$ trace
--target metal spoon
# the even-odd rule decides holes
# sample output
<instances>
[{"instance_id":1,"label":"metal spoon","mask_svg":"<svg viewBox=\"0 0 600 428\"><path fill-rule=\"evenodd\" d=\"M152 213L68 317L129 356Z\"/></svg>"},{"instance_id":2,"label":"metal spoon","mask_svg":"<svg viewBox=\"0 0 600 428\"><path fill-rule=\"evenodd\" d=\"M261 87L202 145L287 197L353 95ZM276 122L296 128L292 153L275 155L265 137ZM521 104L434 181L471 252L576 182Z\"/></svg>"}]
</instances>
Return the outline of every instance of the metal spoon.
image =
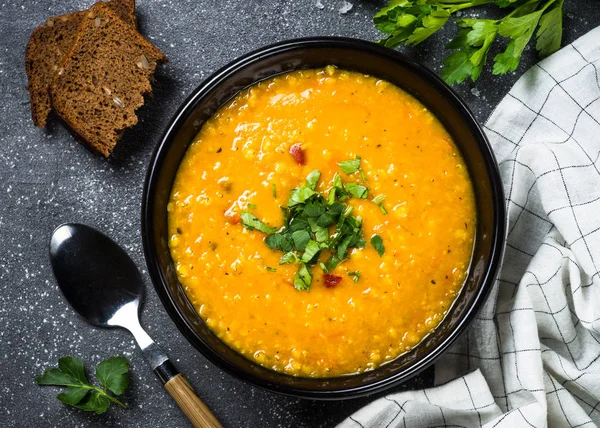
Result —
<instances>
[{"instance_id":1,"label":"metal spoon","mask_svg":"<svg viewBox=\"0 0 600 428\"><path fill-rule=\"evenodd\" d=\"M88 226L73 223L60 225L53 233L50 242L50 258L54 274L62 292L75 311L93 325L101 327L123 327L132 333L146 360L164 385L166 389L195 427L212 428L221 428L220 424L208 408L199 398L183 375L178 372L165 353L150 337L141 326L139 320L139 309L144 296L144 284L134 263L122 248L105 235Z\"/></svg>"}]
</instances>

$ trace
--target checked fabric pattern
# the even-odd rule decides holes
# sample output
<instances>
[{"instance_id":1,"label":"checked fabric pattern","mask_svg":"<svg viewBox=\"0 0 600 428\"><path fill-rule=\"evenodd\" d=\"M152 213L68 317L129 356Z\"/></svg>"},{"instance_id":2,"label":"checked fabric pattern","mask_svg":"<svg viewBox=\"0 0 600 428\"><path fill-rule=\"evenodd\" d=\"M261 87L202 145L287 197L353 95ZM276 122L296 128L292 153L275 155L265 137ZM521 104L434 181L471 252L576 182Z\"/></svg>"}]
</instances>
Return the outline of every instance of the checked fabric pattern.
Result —
<instances>
[{"instance_id":1,"label":"checked fabric pattern","mask_svg":"<svg viewBox=\"0 0 600 428\"><path fill-rule=\"evenodd\" d=\"M498 280L486 304L468 331L435 366L437 387L420 391L396 393L375 401L343 421L341 427L596 427L600 425L600 54L600 27L530 69L516 84L490 117L485 127L499 163L505 189L509 223L506 252Z\"/></svg>"}]
</instances>

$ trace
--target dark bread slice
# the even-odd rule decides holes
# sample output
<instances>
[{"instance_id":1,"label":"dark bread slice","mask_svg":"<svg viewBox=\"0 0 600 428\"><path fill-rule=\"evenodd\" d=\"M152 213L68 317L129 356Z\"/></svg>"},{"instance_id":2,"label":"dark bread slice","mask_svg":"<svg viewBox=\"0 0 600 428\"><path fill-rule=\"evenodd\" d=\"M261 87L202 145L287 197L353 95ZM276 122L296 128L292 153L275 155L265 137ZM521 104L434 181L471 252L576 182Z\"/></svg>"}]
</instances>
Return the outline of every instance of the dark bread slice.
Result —
<instances>
[{"instance_id":1,"label":"dark bread slice","mask_svg":"<svg viewBox=\"0 0 600 428\"><path fill-rule=\"evenodd\" d=\"M51 104L48 91L55 75L59 70L65 56L71 49L75 41L80 24L87 11L79 11L70 14L49 18L45 23L34 30L29 40L26 50L26 70L29 83L27 88L30 94L32 118L35 125L41 127L45 126L47 117L51 110ZM135 27L136 23L134 0L110 0L107 4L125 21Z\"/></svg>"},{"instance_id":2,"label":"dark bread slice","mask_svg":"<svg viewBox=\"0 0 600 428\"><path fill-rule=\"evenodd\" d=\"M89 11L82 20L77 39L61 67L61 73L57 74L51 87L51 96L52 104L58 114L90 148L108 157L124 129L137 123L136 109L145 104L143 95L151 92L150 80L157 65L168 61L163 53L122 20L108 7L103 3L96 3Z\"/></svg>"}]
</instances>

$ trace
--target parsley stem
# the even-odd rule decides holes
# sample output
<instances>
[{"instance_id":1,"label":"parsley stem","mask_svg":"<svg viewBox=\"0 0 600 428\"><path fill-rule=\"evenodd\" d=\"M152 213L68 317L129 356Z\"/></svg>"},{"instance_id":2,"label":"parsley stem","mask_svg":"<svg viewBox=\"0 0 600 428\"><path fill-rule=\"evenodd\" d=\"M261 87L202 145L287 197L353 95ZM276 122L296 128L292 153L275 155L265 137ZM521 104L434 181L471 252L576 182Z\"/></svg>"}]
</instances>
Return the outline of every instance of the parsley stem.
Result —
<instances>
[{"instance_id":1,"label":"parsley stem","mask_svg":"<svg viewBox=\"0 0 600 428\"><path fill-rule=\"evenodd\" d=\"M456 6L449 7L451 14L461 10L479 6L495 2L492 0L474 0L471 2L464 2L463 0L449 1L445 1L444 4L456 4Z\"/></svg>"},{"instance_id":2,"label":"parsley stem","mask_svg":"<svg viewBox=\"0 0 600 428\"><path fill-rule=\"evenodd\" d=\"M527 8L527 6L532 5L538 6L536 5L541 2L539 1L541 0L530 0L526 2L515 8L508 14L503 18L500 21L510 18L514 15L518 13L521 13L523 8ZM555 0L550 0L553 1Z\"/></svg>"},{"instance_id":3,"label":"parsley stem","mask_svg":"<svg viewBox=\"0 0 600 428\"><path fill-rule=\"evenodd\" d=\"M112 401L117 404L123 408L127 408L127 406L116 398L109 394L104 390L95 386L92 386L92 389L96 390L98 392L102 395L103 395L111 401Z\"/></svg>"},{"instance_id":4,"label":"parsley stem","mask_svg":"<svg viewBox=\"0 0 600 428\"><path fill-rule=\"evenodd\" d=\"M517 7L511 12L503 18L501 19L504 20L513 17L513 15L518 14L522 14L523 9L527 9L528 6L532 5L536 7L538 6L538 4L542 1L538 0L530 0L526 2ZM556 2L558 0L549 0L548 2L544 4L544 6L538 11L544 11L550 6Z\"/></svg>"}]
</instances>

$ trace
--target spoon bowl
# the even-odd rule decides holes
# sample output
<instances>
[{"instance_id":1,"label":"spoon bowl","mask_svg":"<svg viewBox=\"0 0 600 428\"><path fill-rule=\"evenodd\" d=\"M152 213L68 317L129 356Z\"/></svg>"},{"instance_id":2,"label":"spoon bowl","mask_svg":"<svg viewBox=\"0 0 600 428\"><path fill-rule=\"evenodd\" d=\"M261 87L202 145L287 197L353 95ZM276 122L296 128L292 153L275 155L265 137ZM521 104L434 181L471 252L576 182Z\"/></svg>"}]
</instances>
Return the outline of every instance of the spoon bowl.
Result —
<instances>
[{"instance_id":1,"label":"spoon bowl","mask_svg":"<svg viewBox=\"0 0 600 428\"><path fill-rule=\"evenodd\" d=\"M144 297L144 288L142 279L137 268L125 251L106 236L86 226L74 224L63 224L53 232L50 242L50 257L53 269L63 295L76 312L93 325L101 327L115 327L115 315L126 305L129 311L134 308L137 315Z\"/></svg>"}]
</instances>

